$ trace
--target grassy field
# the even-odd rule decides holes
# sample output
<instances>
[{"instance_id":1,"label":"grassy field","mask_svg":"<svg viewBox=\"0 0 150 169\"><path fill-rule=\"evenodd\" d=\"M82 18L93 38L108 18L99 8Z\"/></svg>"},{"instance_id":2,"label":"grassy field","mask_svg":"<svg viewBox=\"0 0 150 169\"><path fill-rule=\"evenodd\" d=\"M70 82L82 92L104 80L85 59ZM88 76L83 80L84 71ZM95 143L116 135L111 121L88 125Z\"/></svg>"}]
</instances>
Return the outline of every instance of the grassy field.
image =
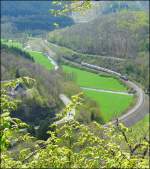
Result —
<instances>
[{"instance_id":1,"label":"grassy field","mask_svg":"<svg viewBox=\"0 0 150 169\"><path fill-rule=\"evenodd\" d=\"M1 39L1 43L6 45L10 47L16 47L22 49L23 48L22 44L18 42L13 40L9 40Z\"/></svg>"},{"instance_id":2,"label":"grassy field","mask_svg":"<svg viewBox=\"0 0 150 169\"><path fill-rule=\"evenodd\" d=\"M108 93L99 93L95 91L84 91L85 95L92 99L96 101L100 108L100 112L105 123L111 120L112 118L117 117L123 112L127 109L132 102L133 100L133 96L129 95L123 95Z\"/></svg>"},{"instance_id":3,"label":"grassy field","mask_svg":"<svg viewBox=\"0 0 150 169\"><path fill-rule=\"evenodd\" d=\"M45 67L45 68L49 70L53 69L53 65L52 64L47 57L42 54L42 53L34 51L29 51L30 55L34 58L35 62Z\"/></svg>"},{"instance_id":4,"label":"grassy field","mask_svg":"<svg viewBox=\"0 0 150 169\"><path fill-rule=\"evenodd\" d=\"M96 88L100 89L104 89L116 91L125 91L128 89L116 79L111 77L106 77L100 76L96 74L82 70L75 68L69 66L63 65L63 68L65 72L72 73L74 74L76 82L79 86L88 87Z\"/></svg>"},{"instance_id":5,"label":"grassy field","mask_svg":"<svg viewBox=\"0 0 150 169\"><path fill-rule=\"evenodd\" d=\"M100 112L105 123L111 120L112 118L117 117L127 109L133 101L133 96L129 95L124 95L109 93L102 93L94 91L88 91L84 90L85 95L89 97L91 99L95 101L96 101L100 108ZM75 68L69 66L63 65L63 68L65 72L69 72L73 74L74 74L76 83L80 86L89 87L95 88L102 89L117 91L126 91L127 89L124 85L120 83L117 79L110 77L99 76L99 75L89 72Z\"/></svg>"}]
</instances>

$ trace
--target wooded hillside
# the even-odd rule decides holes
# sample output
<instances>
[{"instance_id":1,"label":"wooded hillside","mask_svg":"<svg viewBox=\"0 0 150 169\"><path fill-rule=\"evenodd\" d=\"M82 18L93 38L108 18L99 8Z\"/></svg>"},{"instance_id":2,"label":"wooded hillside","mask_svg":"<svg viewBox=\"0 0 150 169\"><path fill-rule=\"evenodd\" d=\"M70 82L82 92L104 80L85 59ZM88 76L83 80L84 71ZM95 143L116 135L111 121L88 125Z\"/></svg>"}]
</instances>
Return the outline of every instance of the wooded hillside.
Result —
<instances>
[{"instance_id":1,"label":"wooded hillside","mask_svg":"<svg viewBox=\"0 0 150 169\"><path fill-rule=\"evenodd\" d=\"M148 51L148 34L149 28L148 17L148 13L142 12L120 12L120 13L109 15L104 16L91 22L82 24L77 24L71 27L66 28L61 30L52 31L49 35L49 41L56 43L60 45L68 47L80 52L85 53L105 55L123 58L136 57L138 53L144 51Z\"/></svg>"}]
</instances>

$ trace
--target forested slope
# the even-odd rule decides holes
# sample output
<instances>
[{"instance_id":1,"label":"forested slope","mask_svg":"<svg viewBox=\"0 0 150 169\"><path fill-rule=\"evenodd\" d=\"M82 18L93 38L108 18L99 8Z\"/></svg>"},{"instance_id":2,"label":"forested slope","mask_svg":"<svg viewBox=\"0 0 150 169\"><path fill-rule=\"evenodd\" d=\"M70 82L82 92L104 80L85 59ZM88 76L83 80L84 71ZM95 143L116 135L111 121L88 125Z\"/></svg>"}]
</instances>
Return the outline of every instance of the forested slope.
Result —
<instances>
[{"instance_id":1,"label":"forested slope","mask_svg":"<svg viewBox=\"0 0 150 169\"><path fill-rule=\"evenodd\" d=\"M127 11L129 12L123 11L114 14L106 15L88 23L80 24L75 25L61 30L57 30L49 33L49 41L72 49L79 52L87 54L96 54L100 56L113 57L121 58L126 60L122 62L111 59L103 59L99 57L93 57L92 55L88 55L81 58L80 54L76 53L76 56L68 56L74 59L82 60L112 69L120 72L129 76L133 79L143 84L146 89L150 88L148 87L149 76L148 69L149 65L147 61L148 60L149 46L149 41L148 37L149 31L149 20L148 13L141 11Z\"/></svg>"},{"instance_id":2,"label":"forested slope","mask_svg":"<svg viewBox=\"0 0 150 169\"><path fill-rule=\"evenodd\" d=\"M73 12L71 16L73 16L72 17L76 23L87 22L88 22L104 15L115 13L126 10L129 11L148 11L149 2L147 1L92 1L92 3L94 7L86 11L84 11L84 15L82 15L82 12L80 13Z\"/></svg>"},{"instance_id":3,"label":"forested slope","mask_svg":"<svg viewBox=\"0 0 150 169\"><path fill-rule=\"evenodd\" d=\"M66 28L62 30L57 30L49 34L49 41L54 42L63 46L65 46L81 52L86 53L106 55L125 58L132 57L136 57L138 52L142 52L143 51L148 50L148 26L149 28L148 19L148 13L142 12L121 12L116 14L106 15L100 18L88 23L81 24L77 24L71 27Z\"/></svg>"},{"instance_id":4,"label":"forested slope","mask_svg":"<svg viewBox=\"0 0 150 169\"><path fill-rule=\"evenodd\" d=\"M61 103L59 99L59 94L62 89L61 86L61 81L62 77L58 74L52 71L52 72L49 71L45 69L44 70L42 66L36 64L32 59L26 58L21 54L13 49L10 49L5 46L2 46L1 57L1 75L2 75L1 79L4 80L10 80L15 79L19 77L28 76L35 79L37 83L34 87L29 89L24 92L20 92L19 91L17 96L18 98L22 98L22 102L19 105L17 111L13 112L13 116L17 116L18 117L32 126L39 125L44 125L48 127L50 123L50 119L54 117L56 113L60 110ZM20 90L24 91L24 87ZM44 133L42 133L43 138L44 137Z\"/></svg>"},{"instance_id":5,"label":"forested slope","mask_svg":"<svg viewBox=\"0 0 150 169\"><path fill-rule=\"evenodd\" d=\"M59 26L60 28L64 27L68 25L72 25L74 23L72 19L70 17L66 16L55 16L50 13L50 9L55 9L54 5L49 1L43 1L42 3L37 1L3 1L1 2L2 8L1 6L1 11L2 23L1 21L2 36L5 38L9 37L13 37L17 38L21 33L22 39L26 34L35 36L40 35L48 31L54 30L56 28L54 24L55 22L59 22Z\"/></svg>"}]
</instances>

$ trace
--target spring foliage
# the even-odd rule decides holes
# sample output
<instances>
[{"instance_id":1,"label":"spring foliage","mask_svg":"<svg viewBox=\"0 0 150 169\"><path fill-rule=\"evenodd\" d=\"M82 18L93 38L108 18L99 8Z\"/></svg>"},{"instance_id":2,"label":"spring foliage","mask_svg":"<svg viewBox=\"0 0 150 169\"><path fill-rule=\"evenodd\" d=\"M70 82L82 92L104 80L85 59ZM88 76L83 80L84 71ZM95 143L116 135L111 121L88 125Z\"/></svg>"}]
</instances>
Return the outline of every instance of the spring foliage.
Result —
<instances>
[{"instance_id":1,"label":"spring foliage","mask_svg":"<svg viewBox=\"0 0 150 169\"><path fill-rule=\"evenodd\" d=\"M35 141L35 145L33 147L29 146L25 148L21 148L16 156L12 156L13 152L11 150L12 147L11 142L12 141L18 142L18 144L25 144L29 140L33 141L36 139L28 134L22 135L20 129L28 126L20 120L12 117L10 115L11 110L16 108L18 102L12 98L8 92L8 88L13 88L19 83L25 83L29 86L35 84L35 81L32 79L24 77L10 82L3 83L1 91L1 127L0 125L1 133L1 167L4 168L72 168L138 168L148 168L148 159L147 155L149 142L145 137L140 143L134 143L133 140L127 137L127 133L131 131L123 125L117 122L117 127L110 124L106 127L102 126L98 123L94 122L89 126L81 124L74 120L69 121L66 123L58 126L54 124L50 126L50 130L48 131L49 137L46 141L38 140ZM82 93L72 97L72 102L59 114L58 118L62 118L65 114L73 108L77 109L80 104L82 104ZM125 146L122 146L118 143L124 141Z\"/></svg>"}]
</instances>

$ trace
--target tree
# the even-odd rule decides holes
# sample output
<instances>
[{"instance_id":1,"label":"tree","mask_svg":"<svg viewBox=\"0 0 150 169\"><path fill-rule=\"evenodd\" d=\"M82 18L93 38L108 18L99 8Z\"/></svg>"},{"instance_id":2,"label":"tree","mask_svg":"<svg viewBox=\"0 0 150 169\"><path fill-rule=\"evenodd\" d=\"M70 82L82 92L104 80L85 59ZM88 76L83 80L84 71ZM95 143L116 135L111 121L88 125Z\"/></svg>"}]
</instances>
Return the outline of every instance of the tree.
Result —
<instances>
[{"instance_id":1,"label":"tree","mask_svg":"<svg viewBox=\"0 0 150 169\"><path fill-rule=\"evenodd\" d=\"M78 122L73 120L68 122L63 125L59 126L55 125L51 125L54 130L47 133L51 136L45 141L35 141L36 145L33 150L33 148L21 148L19 155L15 160L8 152L9 150L8 146L10 137L15 133L11 132L18 129L20 125L25 126L18 119L14 119L9 116L9 113L5 113L16 106L15 102L8 99L10 97L6 95L6 90L2 89L3 93L1 98L2 102L2 112L1 116L2 120L1 128L2 132L1 139L2 152L1 157L1 167L4 168L70 168L89 168L99 168L100 165L103 168L148 168L148 159L147 154L149 146L149 140L145 138L139 143L134 144L127 136L128 129L117 121L117 127L110 125L106 128L102 126L95 122L90 126L83 125ZM72 97L72 102L60 113L58 117L61 118L69 111L73 108L76 108L82 103L81 94ZM117 143L123 139L128 149L126 150ZM9 84L5 84L4 87L14 87L16 84L16 82L10 82ZM22 137L22 143L27 139L32 138L28 135ZM18 78L17 82L21 82L22 80ZM29 82L28 79L25 78L25 81Z\"/></svg>"},{"instance_id":2,"label":"tree","mask_svg":"<svg viewBox=\"0 0 150 169\"><path fill-rule=\"evenodd\" d=\"M91 1L87 0L83 0L85 1L74 1L70 2L62 1L55 1L51 2L53 3L53 5L59 6L59 9L51 9L50 12L55 16L62 15L66 15L72 12L78 12L82 11L82 12L86 10L91 8L92 6L92 1L90 0Z\"/></svg>"}]
</instances>

